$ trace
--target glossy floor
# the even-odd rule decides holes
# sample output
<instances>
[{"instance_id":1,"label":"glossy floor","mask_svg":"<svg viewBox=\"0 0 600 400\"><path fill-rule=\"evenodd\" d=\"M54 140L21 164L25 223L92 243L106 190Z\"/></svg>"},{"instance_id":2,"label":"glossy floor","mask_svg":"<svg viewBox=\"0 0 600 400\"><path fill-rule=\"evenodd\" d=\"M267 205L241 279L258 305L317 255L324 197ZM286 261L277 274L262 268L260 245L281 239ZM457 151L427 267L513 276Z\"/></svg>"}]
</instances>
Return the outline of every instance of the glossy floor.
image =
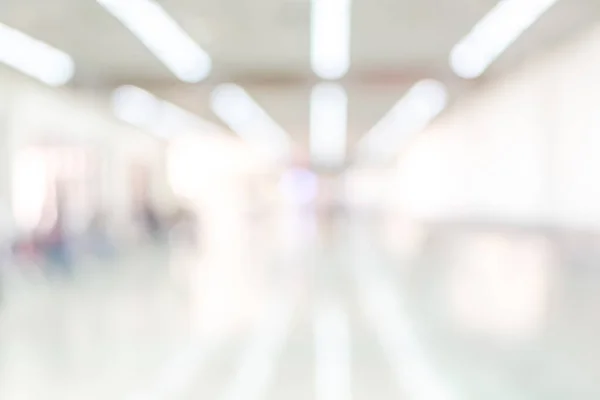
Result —
<instances>
[{"instance_id":1,"label":"glossy floor","mask_svg":"<svg viewBox=\"0 0 600 400\"><path fill-rule=\"evenodd\" d=\"M0 310L0 398L4 400L189 399L245 400L454 399L600 399L599 293L600 272L590 239L558 237L521 229L472 228L431 228L387 220L387 224L345 220L323 225L305 216L287 223L286 234L262 228L233 247L204 248L199 253L183 246L146 248L111 261L81 261L72 277L48 280L35 271L6 271L4 278L5 293Z\"/></svg>"}]
</instances>

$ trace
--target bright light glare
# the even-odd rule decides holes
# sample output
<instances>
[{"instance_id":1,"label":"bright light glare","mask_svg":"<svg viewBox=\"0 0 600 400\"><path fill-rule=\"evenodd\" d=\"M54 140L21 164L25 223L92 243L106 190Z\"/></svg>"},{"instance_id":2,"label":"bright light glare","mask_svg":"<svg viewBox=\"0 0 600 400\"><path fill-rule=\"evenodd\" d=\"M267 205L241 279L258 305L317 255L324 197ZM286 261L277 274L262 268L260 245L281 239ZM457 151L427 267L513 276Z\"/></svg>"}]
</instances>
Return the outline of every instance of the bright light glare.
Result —
<instances>
[{"instance_id":1,"label":"bright light glare","mask_svg":"<svg viewBox=\"0 0 600 400\"><path fill-rule=\"evenodd\" d=\"M212 67L212 62L210 57L178 24L161 6L152 0L96 0L127 28L177 77L184 82L199 82L208 76Z\"/></svg>"},{"instance_id":2,"label":"bright light glare","mask_svg":"<svg viewBox=\"0 0 600 400\"><path fill-rule=\"evenodd\" d=\"M348 101L346 91L341 85L330 83L322 83L313 88L311 97L310 114L310 152L312 161L317 164L332 166L338 166L344 163L346 153Z\"/></svg>"},{"instance_id":3,"label":"bright light glare","mask_svg":"<svg viewBox=\"0 0 600 400\"><path fill-rule=\"evenodd\" d=\"M47 191L48 191L48 176L47 166L45 162L44 155L41 151L32 149L20 152L16 157L14 165L14 174L12 183L13 209L15 221L18 228L24 231L29 231L35 229L43 217Z\"/></svg>"},{"instance_id":4,"label":"bright light glare","mask_svg":"<svg viewBox=\"0 0 600 400\"><path fill-rule=\"evenodd\" d=\"M243 88L234 84L224 84L217 87L211 94L211 107L214 113L242 138L263 151L268 156L280 160L289 156L290 144L289 136L252 98Z\"/></svg>"},{"instance_id":5,"label":"bright light glare","mask_svg":"<svg viewBox=\"0 0 600 400\"><path fill-rule=\"evenodd\" d=\"M160 101L154 96L148 92L133 86L123 86L113 91L112 102L112 108L115 115L118 118L135 126L146 128L150 126L154 121L160 106Z\"/></svg>"},{"instance_id":6,"label":"bright light glare","mask_svg":"<svg viewBox=\"0 0 600 400\"><path fill-rule=\"evenodd\" d=\"M242 157L237 155L228 142L188 136L189 137L178 138L172 141L167 148L166 170L169 183L174 192L181 197L189 199L197 199L214 190L225 180L241 168L240 163Z\"/></svg>"},{"instance_id":7,"label":"bright light glare","mask_svg":"<svg viewBox=\"0 0 600 400\"><path fill-rule=\"evenodd\" d=\"M481 20L477 23L470 33L453 48L450 57L450 64L454 72L461 77L468 79L476 78L482 75L485 71L519 36L539 19L550 7L559 0L502 0Z\"/></svg>"},{"instance_id":8,"label":"bright light glare","mask_svg":"<svg viewBox=\"0 0 600 400\"><path fill-rule=\"evenodd\" d=\"M360 143L362 154L370 157L375 156L382 157L393 156L397 151L402 141L423 130L446 106L448 99L448 94L445 86L440 82L433 80L424 80L415 84L407 93L392 109L388 114L367 133Z\"/></svg>"},{"instance_id":9,"label":"bright light glare","mask_svg":"<svg viewBox=\"0 0 600 400\"><path fill-rule=\"evenodd\" d=\"M74 75L75 67L73 60L69 55L45 43L31 37L17 30L0 23L0 62L5 64L21 72L52 86L59 86L64 84L71 80Z\"/></svg>"},{"instance_id":10,"label":"bright light glare","mask_svg":"<svg viewBox=\"0 0 600 400\"><path fill-rule=\"evenodd\" d=\"M323 79L338 79L342 77L348 72L350 65L351 5L351 0L312 0L311 35L311 60L313 72Z\"/></svg>"},{"instance_id":11,"label":"bright light glare","mask_svg":"<svg viewBox=\"0 0 600 400\"><path fill-rule=\"evenodd\" d=\"M162 137L169 137L175 135L174 134L192 130L204 133L218 133L222 130L215 125L171 103L161 99L142 89L134 86L127 85L117 88L114 92L112 98L112 108L116 117L139 128L146 129Z\"/></svg>"}]
</instances>

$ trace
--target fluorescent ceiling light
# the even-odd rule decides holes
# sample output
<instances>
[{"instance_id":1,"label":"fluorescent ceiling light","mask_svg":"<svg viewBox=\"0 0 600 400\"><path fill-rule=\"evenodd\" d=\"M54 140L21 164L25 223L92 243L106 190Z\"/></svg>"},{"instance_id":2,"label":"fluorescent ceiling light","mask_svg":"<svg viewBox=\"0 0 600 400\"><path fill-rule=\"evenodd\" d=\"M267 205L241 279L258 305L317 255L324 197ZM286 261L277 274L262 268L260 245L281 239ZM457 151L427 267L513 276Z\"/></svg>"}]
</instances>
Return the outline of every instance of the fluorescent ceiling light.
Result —
<instances>
[{"instance_id":1,"label":"fluorescent ceiling light","mask_svg":"<svg viewBox=\"0 0 600 400\"><path fill-rule=\"evenodd\" d=\"M148 92L133 86L121 86L113 92L111 106L116 117L135 126L143 128L148 128L155 122L160 105L160 100Z\"/></svg>"},{"instance_id":2,"label":"fluorescent ceiling light","mask_svg":"<svg viewBox=\"0 0 600 400\"><path fill-rule=\"evenodd\" d=\"M214 113L242 138L260 149L268 156L278 160L288 158L290 149L290 137L252 98L242 87L234 84L222 84L211 93L211 107Z\"/></svg>"},{"instance_id":3,"label":"fluorescent ceiling light","mask_svg":"<svg viewBox=\"0 0 600 400\"><path fill-rule=\"evenodd\" d=\"M468 79L476 78L482 75L485 71L519 36L539 19L550 7L559 0L502 0L481 20L477 23L470 33L453 48L450 57L450 64L454 72L461 77Z\"/></svg>"},{"instance_id":4,"label":"fluorescent ceiling light","mask_svg":"<svg viewBox=\"0 0 600 400\"><path fill-rule=\"evenodd\" d=\"M194 131L205 133L220 133L223 129L195 115L140 88L128 85L117 88L114 92L112 98L112 108L116 117L135 126L152 132L161 137L168 137L178 133Z\"/></svg>"},{"instance_id":5,"label":"fluorescent ceiling light","mask_svg":"<svg viewBox=\"0 0 600 400\"><path fill-rule=\"evenodd\" d=\"M445 86L440 82L433 80L424 80L415 84L407 93L365 136L360 143L361 155L369 157L384 157L393 156L402 142L413 135L423 130L446 106L448 99L448 94Z\"/></svg>"},{"instance_id":6,"label":"fluorescent ceiling light","mask_svg":"<svg viewBox=\"0 0 600 400\"><path fill-rule=\"evenodd\" d=\"M311 35L311 62L313 71L322 79L338 79L342 77L348 72L350 65L351 0L312 0Z\"/></svg>"},{"instance_id":7,"label":"fluorescent ceiling light","mask_svg":"<svg viewBox=\"0 0 600 400\"><path fill-rule=\"evenodd\" d=\"M310 109L310 152L313 163L332 167L342 165L345 159L346 153L348 108L348 101L345 89L340 85L332 83L322 83L315 86L312 91Z\"/></svg>"},{"instance_id":8,"label":"fluorescent ceiling light","mask_svg":"<svg viewBox=\"0 0 600 400\"><path fill-rule=\"evenodd\" d=\"M198 82L204 79L209 75L212 65L211 58L178 24L172 17L168 15L162 7L153 0L97 0L100 4L134 34L176 77L185 82Z\"/></svg>"},{"instance_id":9,"label":"fluorescent ceiling light","mask_svg":"<svg viewBox=\"0 0 600 400\"><path fill-rule=\"evenodd\" d=\"M64 84L71 80L74 75L75 67L73 60L69 55L45 43L31 37L13 28L0 23L0 62L5 64L21 72L52 86L59 86Z\"/></svg>"}]
</instances>

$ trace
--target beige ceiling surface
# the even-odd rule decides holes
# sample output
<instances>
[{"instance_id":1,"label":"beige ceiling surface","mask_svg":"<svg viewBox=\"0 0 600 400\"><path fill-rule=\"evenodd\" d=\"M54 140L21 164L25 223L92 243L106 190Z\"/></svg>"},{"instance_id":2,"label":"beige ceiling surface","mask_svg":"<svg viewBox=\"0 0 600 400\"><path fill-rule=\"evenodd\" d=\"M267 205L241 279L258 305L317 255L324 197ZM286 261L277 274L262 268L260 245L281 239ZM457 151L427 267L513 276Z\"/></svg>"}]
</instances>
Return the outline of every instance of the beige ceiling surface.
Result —
<instances>
[{"instance_id":1,"label":"beige ceiling surface","mask_svg":"<svg viewBox=\"0 0 600 400\"><path fill-rule=\"evenodd\" d=\"M307 142L310 89L317 81L310 69L309 50L310 0L159 0L162 5L213 58L214 70L207 82L196 85L183 85L128 31L93 0L4 0L0 5L0 21L22 30L71 54L77 64L77 74L74 85L84 90L88 87L107 89L119 84L128 83L140 85L208 119L217 120L208 108L208 95L212 87L221 82L235 81L243 85L273 118L301 143ZM495 4L497 0L352 0L352 65L348 76L342 80L349 95L349 125L350 143L376 123L402 95L412 82L424 77L438 78L448 84L455 98L474 84L463 81L453 75L448 65L448 55L452 47ZM600 17L600 0L559 0L558 4L516 42L480 80L489 79L516 65L529 55L569 37L593 23Z\"/></svg>"}]
</instances>

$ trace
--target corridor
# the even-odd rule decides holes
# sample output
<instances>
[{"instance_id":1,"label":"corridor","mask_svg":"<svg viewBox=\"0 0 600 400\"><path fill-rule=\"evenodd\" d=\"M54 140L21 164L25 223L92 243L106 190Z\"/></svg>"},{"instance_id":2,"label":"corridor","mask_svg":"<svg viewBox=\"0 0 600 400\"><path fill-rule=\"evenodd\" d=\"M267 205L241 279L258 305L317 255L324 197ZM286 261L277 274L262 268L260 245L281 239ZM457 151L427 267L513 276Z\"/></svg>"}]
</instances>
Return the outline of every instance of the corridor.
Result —
<instances>
[{"instance_id":1,"label":"corridor","mask_svg":"<svg viewBox=\"0 0 600 400\"><path fill-rule=\"evenodd\" d=\"M228 265L206 265L193 250L157 246L137 251L115 262L81 265L72 279L43 280L33 272L11 276L1 307L0 394L5 399L224 399L268 400L399 399L562 399L577 393L577 398L591 399L600 394L598 357L594 345L600 326L595 308L600 300L590 281L599 278L592 267L569 258L563 241L542 233L471 227L433 227L403 256L385 249L383 223L375 218L352 217L325 224L313 224L291 244L259 248L264 236L248 242L242 258Z\"/></svg>"},{"instance_id":2,"label":"corridor","mask_svg":"<svg viewBox=\"0 0 600 400\"><path fill-rule=\"evenodd\" d=\"M5 0L0 2L0 400L600 400L600 114L600 0Z\"/></svg>"}]
</instances>

